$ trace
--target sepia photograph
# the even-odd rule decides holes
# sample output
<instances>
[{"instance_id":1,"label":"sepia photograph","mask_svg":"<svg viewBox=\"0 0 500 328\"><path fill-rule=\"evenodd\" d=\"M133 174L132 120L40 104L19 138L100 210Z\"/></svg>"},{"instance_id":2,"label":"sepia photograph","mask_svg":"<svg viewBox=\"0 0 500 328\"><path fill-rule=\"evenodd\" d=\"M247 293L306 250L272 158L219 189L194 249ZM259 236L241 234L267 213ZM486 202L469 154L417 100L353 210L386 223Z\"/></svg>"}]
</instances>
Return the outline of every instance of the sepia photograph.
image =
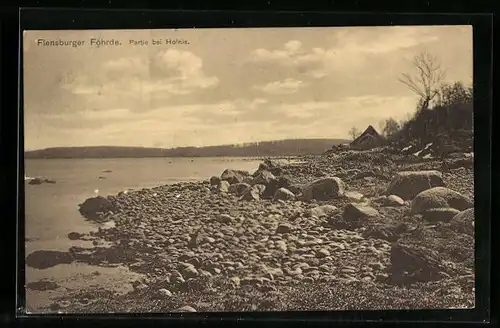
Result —
<instances>
[{"instance_id":1,"label":"sepia photograph","mask_svg":"<svg viewBox=\"0 0 500 328\"><path fill-rule=\"evenodd\" d=\"M28 30L22 36L25 221L25 311L29 314L52 313L138 313L465 309L475 308L475 275L473 81L473 44L472 25L384 26L106 30Z\"/></svg>"}]
</instances>

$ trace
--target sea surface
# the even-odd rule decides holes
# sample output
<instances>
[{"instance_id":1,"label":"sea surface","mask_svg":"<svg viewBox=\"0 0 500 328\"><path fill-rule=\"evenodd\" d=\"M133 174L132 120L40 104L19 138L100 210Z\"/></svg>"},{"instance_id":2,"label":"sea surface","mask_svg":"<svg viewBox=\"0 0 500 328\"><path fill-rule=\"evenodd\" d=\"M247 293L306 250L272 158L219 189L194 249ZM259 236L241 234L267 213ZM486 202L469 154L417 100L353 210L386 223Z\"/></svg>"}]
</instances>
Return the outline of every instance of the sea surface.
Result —
<instances>
[{"instance_id":1,"label":"sea surface","mask_svg":"<svg viewBox=\"0 0 500 328\"><path fill-rule=\"evenodd\" d=\"M125 190L133 190L186 181L203 181L215 175L219 175L226 169L240 169L252 172L257 169L262 160L254 158L142 158L138 159L26 159L25 164L25 246L26 256L37 250L49 250L66 251L72 246L92 247L86 242L69 240L67 236L70 232L86 233L97 229L98 225L85 220L78 211L78 205L90 197L112 195ZM26 283L47 279L57 281L63 286L74 288L79 285L89 284L90 280L85 278L85 272L91 273L96 270L101 272L101 280L126 274L124 268L118 268L114 271L91 267L83 264L63 264L44 270L26 268ZM28 292L27 298L33 310L48 301L48 292ZM27 185L31 177L41 177L55 180L56 184ZM115 281L120 284L120 278ZM106 284L113 283L106 280Z\"/></svg>"}]
</instances>

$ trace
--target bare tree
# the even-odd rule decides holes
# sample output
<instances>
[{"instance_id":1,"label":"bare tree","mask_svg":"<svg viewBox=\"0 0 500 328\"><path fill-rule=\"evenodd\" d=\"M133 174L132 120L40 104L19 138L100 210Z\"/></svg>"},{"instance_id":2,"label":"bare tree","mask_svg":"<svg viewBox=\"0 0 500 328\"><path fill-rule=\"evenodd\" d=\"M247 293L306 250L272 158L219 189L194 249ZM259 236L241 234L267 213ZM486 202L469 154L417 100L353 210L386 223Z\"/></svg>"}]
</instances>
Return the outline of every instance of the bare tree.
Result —
<instances>
[{"instance_id":1,"label":"bare tree","mask_svg":"<svg viewBox=\"0 0 500 328\"><path fill-rule=\"evenodd\" d=\"M413 64L417 71L414 75L407 73L403 73L401 77L398 80L407 86L419 96L420 96L419 109L427 109L430 103L438 94L440 90L440 85L445 75L445 71L442 67L437 57L433 56L426 52L423 52L414 57Z\"/></svg>"},{"instance_id":2,"label":"bare tree","mask_svg":"<svg viewBox=\"0 0 500 328\"><path fill-rule=\"evenodd\" d=\"M352 127L349 131L349 133L348 131L350 137L354 140L355 139L360 135L359 131L356 127Z\"/></svg>"}]
</instances>

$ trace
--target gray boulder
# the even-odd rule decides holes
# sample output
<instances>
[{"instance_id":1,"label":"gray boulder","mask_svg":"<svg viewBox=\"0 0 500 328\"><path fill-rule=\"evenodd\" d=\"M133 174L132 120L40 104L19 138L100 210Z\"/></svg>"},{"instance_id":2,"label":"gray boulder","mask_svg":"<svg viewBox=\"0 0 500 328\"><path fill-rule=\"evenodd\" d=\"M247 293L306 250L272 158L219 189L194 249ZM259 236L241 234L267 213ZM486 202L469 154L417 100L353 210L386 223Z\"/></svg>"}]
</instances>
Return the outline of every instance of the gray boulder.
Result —
<instances>
[{"instance_id":1,"label":"gray boulder","mask_svg":"<svg viewBox=\"0 0 500 328\"><path fill-rule=\"evenodd\" d=\"M304 188L303 192L303 196L305 200L316 200L325 201L330 199L342 197L345 191L345 184L340 178L336 177L329 177L316 180L311 183Z\"/></svg>"},{"instance_id":2,"label":"gray boulder","mask_svg":"<svg viewBox=\"0 0 500 328\"><path fill-rule=\"evenodd\" d=\"M344 206L343 216L343 220L348 223L353 222L359 222L364 219L370 218L374 218L379 217L379 212L372 207L366 204L355 203L351 203Z\"/></svg>"},{"instance_id":3,"label":"gray boulder","mask_svg":"<svg viewBox=\"0 0 500 328\"><path fill-rule=\"evenodd\" d=\"M221 180L227 181L231 184L239 183L243 182L244 179L250 175L249 172L240 170L236 170L226 169L221 175Z\"/></svg>"},{"instance_id":4,"label":"gray boulder","mask_svg":"<svg viewBox=\"0 0 500 328\"><path fill-rule=\"evenodd\" d=\"M252 186L244 191L243 195L240 197L240 201L241 200L249 201L260 200L260 196L261 194L260 190L256 186Z\"/></svg>"},{"instance_id":5,"label":"gray boulder","mask_svg":"<svg viewBox=\"0 0 500 328\"><path fill-rule=\"evenodd\" d=\"M427 171L407 171L399 172L394 176L389 185L386 192L387 196L393 194L398 196L405 200L411 200L419 193L425 190L435 187L445 187L441 172L434 170L429 170Z\"/></svg>"},{"instance_id":6,"label":"gray boulder","mask_svg":"<svg viewBox=\"0 0 500 328\"><path fill-rule=\"evenodd\" d=\"M471 236L475 236L475 231L474 220L475 222L474 208L470 208L463 211L454 216L450 222L451 228L456 232L463 233Z\"/></svg>"},{"instance_id":7,"label":"gray boulder","mask_svg":"<svg viewBox=\"0 0 500 328\"><path fill-rule=\"evenodd\" d=\"M266 159L265 161L260 164L258 169L253 175L254 177L258 175L260 171L268 171L272 173L272 174L276 176L280 175L284 173L284 171L280 164L276 161L271 159Z\"/></svg>"},{"instance_id":8,"label":"gray boulder","mask_svg":"<svg viewBox=\"0 0 500 328\"><path fill-rule=\"evenodd\" d=\"M221 180L221 178L216 176L212 176L210 179L210 185L217 186L220 184Z\"/></svg>"},{"instance_id":9,"label":"gray boulder","mask_svg":"<svg viewBox=\"0 0 500 328\"><path fill-rule=\"evenodd\" d=\"M101 196L96 197L87 199L83 203L79 205L79 212L85 217L89 219L99 219L100 217L99 213L103 213L111 211L115 211L115 208L111 202L107 199Z\"/></svg>"},{"instance_id":10,"label":"gray boulder","mask_svg":"<svg viewBox=\"0 0 500 328\"><path fill-rule=\"evenodd\" d=\"M236 196L241 196L249 187L250 189L250 185L246 183L238 183L230 185L228 189L230 194L231 193L238 195Z\"/></svg>"},{"instance_id":11,"label":"gray boulder","mask_svg":"<svg viewBox=\"0 0 500 328\"><path fill-rule=\"evenodd\" d=\"M270 171L264 170L262 170L254 177L251 184L253 185L257 184L261 184L266 186L277 179L274 174L273 175Z\"/></svg>"},{"instance_id":12,"label":"gray boulder","mask_svg":"<svg viewBox=\"0 0 500 328\"><path fill-rule=\"evenodd\" d=\"M411 213L415 214L422 213L426 210L440 208L452 208L461 211L473 207L473 203L470 199L455 191L444 187L436 187L421 192L411 201Z\"/></svg>"}]
</instances>

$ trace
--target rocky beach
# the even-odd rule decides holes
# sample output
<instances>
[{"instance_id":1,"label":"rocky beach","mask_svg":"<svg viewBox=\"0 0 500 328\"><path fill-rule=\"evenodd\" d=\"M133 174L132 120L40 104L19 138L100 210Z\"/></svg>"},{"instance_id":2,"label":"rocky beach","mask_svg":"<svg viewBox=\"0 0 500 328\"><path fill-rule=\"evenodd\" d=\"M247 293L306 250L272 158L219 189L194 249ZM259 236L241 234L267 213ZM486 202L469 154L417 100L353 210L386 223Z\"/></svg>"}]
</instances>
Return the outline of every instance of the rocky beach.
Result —
<instances>
[{"instance_id":1,"label":"rocky beach","mask_svg":"<svg viewBox=\"0 0 500 328\"><path fill-rule=\"evenodd\" d=\"M86 234L76 231L68 235L68 239L92 242L93 247L71 247L68 252L36 251L27 256L26 265L42 269L65 263L79 262L105 267L125 267L142 277L130 283L130 291L120 294L104 285L69 290L39 311L70 313L263 311L410 309L435 308L469 308L474 306L474 177L472 153L453 153L441 158L409 154L386 147L366 151L340 150L317 156L303 156L291 163L283 164L271 159L264 160L256 172L227 170L204 181L179 183L91 198L80 204L79 211L87 220L106 224L97 231ZM43 288L58 289L56 282L43 282Z\"/></svg>"}]
</instances>

